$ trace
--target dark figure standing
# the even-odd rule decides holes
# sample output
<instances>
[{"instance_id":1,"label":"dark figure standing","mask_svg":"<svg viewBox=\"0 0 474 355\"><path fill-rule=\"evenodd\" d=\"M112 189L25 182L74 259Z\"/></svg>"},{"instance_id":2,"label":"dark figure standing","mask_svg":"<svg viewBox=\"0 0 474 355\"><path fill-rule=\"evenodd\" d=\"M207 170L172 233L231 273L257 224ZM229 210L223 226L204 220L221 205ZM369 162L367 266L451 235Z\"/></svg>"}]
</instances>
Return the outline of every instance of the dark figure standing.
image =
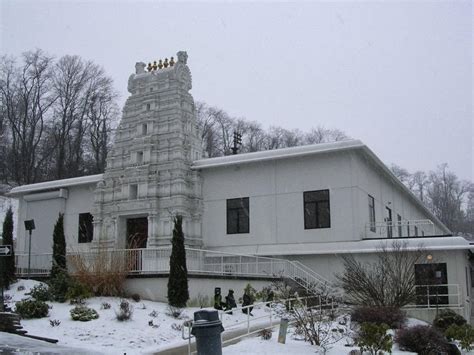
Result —
<instances>
[{"instance_id":1,"label":"dark figure standing","mask_svg":"<svg viewBox=\"0 0 474 355\"><path fill-rule=\"evenodd\" d=\"M216 287L215 289L214 302L214 308L218 310L223 310L223 307L226 307L226 304L222 302L221 288L220 287Z\"/></svg>"},{"instance_id":2,"label":"dark figure standing","mask_svg":"<svg viewBox=\"0 0 474 355\"><path fill-rule=\"evenodd\" d=\"M233 308L237 307L236 302L234 296L234 291L231 289L230 289L227 296L226 297L226 306L225 310L228 314L232 314L232 308ZM231 312L228 312L229 311Z\"/></svg>"},{"instance_id":3,"label":"dark figure standing","mask_svg":"<svg viewBox=\"0 0 474 355\"><path fill-rule=\"evenodd\" d=\"M244 291L242 308L243 307L249 306L253 304L253 302L250 296L247 292L248 291ZM251 313L253 309L253 307L249 307L247 308L243 308L242 311L243 313L247 314L247 313L252 316L254 315Z\"/></svg>"}]
</instances>

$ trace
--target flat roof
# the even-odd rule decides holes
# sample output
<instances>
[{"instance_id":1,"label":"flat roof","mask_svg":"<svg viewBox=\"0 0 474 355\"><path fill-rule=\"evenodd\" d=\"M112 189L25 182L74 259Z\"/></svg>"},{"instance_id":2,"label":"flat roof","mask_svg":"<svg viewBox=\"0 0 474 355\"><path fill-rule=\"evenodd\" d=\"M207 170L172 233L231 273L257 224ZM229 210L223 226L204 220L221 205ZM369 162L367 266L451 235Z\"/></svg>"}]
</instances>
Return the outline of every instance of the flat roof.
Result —
<instances>
[{"instance_id":1,"label":"flat roof","mask_svg":"<svg viewBox=\"0 0 474 355\"><path fill-rule=\"evenodd\" d=\"M8 194L8 196L15 197L26 194L62 188L87 184L92 184L97 183L102 180L104 174L99 174L95 175L91 175L79 177L57 180L50 181L32 184L19 186L12 189Z\"/></svg>"}]
</instances>

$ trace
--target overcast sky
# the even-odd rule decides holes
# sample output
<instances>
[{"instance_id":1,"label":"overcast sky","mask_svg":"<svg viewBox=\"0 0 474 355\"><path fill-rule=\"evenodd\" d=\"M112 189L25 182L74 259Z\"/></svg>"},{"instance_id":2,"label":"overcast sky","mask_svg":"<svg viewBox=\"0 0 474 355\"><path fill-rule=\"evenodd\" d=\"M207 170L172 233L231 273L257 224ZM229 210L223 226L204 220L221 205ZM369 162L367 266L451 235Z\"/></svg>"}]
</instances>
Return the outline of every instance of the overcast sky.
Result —
<instances>
[{"instance_id":1,"label":"overcast sky","mask_svg":"<svg viewBox=\"0 0 474 355\"><path fill-rule=\"evenodd\" d=\"M308 130L319 125L344 130L349 136L363 140L385 163L395 163L411 171L433 169L440 163L446 162L462 178L473 179L473 139L472 6L470 1L422 1L279 3L245 2L217 3L138 1L0 1L0 53L17 55L26 50L40 48L56 56L76 54L102 65L114 80L123 104L127 96L127 81L137 61L146 62L175 55L178 50L187 50L193 78L193 95L195 99L223 108L233 115L260 122L267 128L272 125Z\"/></svg>"}]
</instances>

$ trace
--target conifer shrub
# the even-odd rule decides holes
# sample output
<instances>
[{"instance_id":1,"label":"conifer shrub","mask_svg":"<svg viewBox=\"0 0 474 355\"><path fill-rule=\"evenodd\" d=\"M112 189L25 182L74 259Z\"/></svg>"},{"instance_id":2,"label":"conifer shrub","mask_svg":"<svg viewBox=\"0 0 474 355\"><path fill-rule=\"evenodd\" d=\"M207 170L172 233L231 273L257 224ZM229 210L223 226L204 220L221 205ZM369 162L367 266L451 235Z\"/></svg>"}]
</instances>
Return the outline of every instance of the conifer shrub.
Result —
<instances>
[{"instance_id":1,"label":"conifer shrub","mask_svg":"<svg viewBox=\"0 0 474 355\"><path fill-rule=\"evenodd\" d=\"M170 259L170 271L168 283L168 302L170 306L182 308L186 307L186 304L189 299L186 259L186 255L184 243L184 235L182 227L182 216L179 215L174 218L174 225L172 243L172 249Z\"/></svg>"},{"instance_id":2,"label":"conifer shrub","mask_svg":"<svg viewBox=\"0 0 474 355\"><path fill-rule=\"evenodd\" d=\"M63 270L57 270L54 275L49 281L49 288L51 296L51 300L58 302L64 302L67 300L67 296L71 283L71 279L67 271Z\"/></svg>"},{"instance_id":3,"label":"conifer shrub","mask_svg":"<svg viewBox=\"0 0 474 355\"><path fill-rule=\"evenodd\" d=\"M83 305L78 305L71 310L70 309L71 318L75 321L80 321L84 322L93 320L99 318L99 314L93 309L85 306Z\"/></svg>"},{"instance_id":4,"label":"conifer shrub","mask_svg":"<svg viewBox=\"0 0 474 355\"><path fill-rule=\"evenodd\" d=\"M82 283L78 281L71 277L70 281L66 296L67 299L71 300L71 303L80 303L84 300L88 298L92 297L92 292L89 287L89 286Z\"/></svg>"},{"instance_id":5,"label":"conifer shrub","mask_svg":"<svg viewBox=\"0 0 474 355\"><path fill-rule=\"evenodd\" d=\"M362 353L366 351L373 355L377 355L380 351L391 352L392 347L393 343L392 336L386 332L391 328L385 324L380 324L367 322L361 324L356 340L356 344L360 347Z\"/></svg>"},{"instance_id":6,"label":"conifer shrub","mask_svg":"<svg viewBox=\"0 0 474 355\"><path fill-rule=\"evenodd\" d=\"M137 293L135 293L131 295L132 300L138 303L139 301L140 303L141 297L138 293Z\"/></svg>"},{"instance_id":7,"label":"conifer shrub","mask_svg":"<svg viewBox=\"0 0 474 355\"><path fill-rule=\"evenodd\" d=\"M53 263L51 273L51 278L55 278L58 273L62 273L66 271L66 244L64 232L64 215L60 213L56 223L54 227L53 236Z\"/></svg>"},{"instance_id":8,"label":"conifer shrub","mask_svg":"<svg viewBox=\"0 0 474 355\"><path fill-rule=\"evenodd\" d=\"M388 325L392 329L401 328L406 320L406 316L404 312L398 308L394 307L369 307L361 306L353 309L351 313L351 321L359 323L359 324L369 322L369 323L384 324Z\"/></svg>"},{"instance_id":9,"label":"conifer shrub","mask_svg":"<svg viewBox=\"0 0 474 355\"><path fill-rule=\"evenodd\" d=\"M448 351L448 345L446 339L440 331L434 327L427 325L417 325L409 328L403 328L397 331L395 340L401 350L409 351L417 353L421 355L429 355Z\"/></svg>"},{"instance_id":10,"label":"conifer shrub","mask_svg":"<svg viewBox=\"0 0 474 355\"><path fill-rule=\"evenodd\" d=\"M40 285L36 285L30 290L29 295L38 301L50 301L51 299L51 294L48 286L44 284L38 284Z\"/></svg>"},{"instance_id":11,"label":"conifer shrub","mask_svg":"<svg viewBox=\"0 0 474 355\"><path fill-rule=\"evenodd\" d=\"M463 325L467 323L465 319L463 317L452 310L448 309L444 309L439 312L439 313L435 318L433 322L433 325L437 328L443 332L444 332L452 325Z\"/></svg>"},{"instance_id":12,"label":"conifer shrub","mask_svg":"<svg viewBox=\"0 0 474 355\"><path fill-rule=\"evenodd\" d=\"M25 319L42 318L48 316L49 308L47 304L43 301L36 300L32 299L26 299L28 300L23 300L15 303L15 311L21 318Z\"/></svg>"},{"instance_id":13,"label":"conifer shrub","mask_svg":"<svg viewBox=\"0 0 474 355\"><path fill-rule=\"evenodd\" d=\"M3 245L11 245L11 256L6 257L2 257L0 261L3 265L1 270L5 287L8 289L10 285L14 282L16 278L15 274L16 270L15 265L15 259L13 247L14 244L13 239L13 228L14 224L13 219L13 212L11 207L9 207L6 213L5 218L3 223L2 234L2 239Z\"/></svg>"}]
</instances>

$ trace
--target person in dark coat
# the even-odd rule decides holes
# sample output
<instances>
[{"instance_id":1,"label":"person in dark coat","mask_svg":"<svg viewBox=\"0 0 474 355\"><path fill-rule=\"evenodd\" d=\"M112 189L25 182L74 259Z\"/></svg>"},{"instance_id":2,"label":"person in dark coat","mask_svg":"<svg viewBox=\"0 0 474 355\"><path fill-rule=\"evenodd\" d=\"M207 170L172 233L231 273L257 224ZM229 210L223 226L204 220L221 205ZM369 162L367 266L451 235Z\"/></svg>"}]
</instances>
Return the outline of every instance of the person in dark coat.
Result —
<instances>
[{"instance_id":1,"label":"person in dark coat","mask_svg":"<svg viewBox=\"0 0 474 355\"><path fill-rule=\"evenodd\" d=\"M227 296L226 297L226 305L225 310L228 314L232 314L232 313L231 309L237 307L236 302L234 296L234 291L231 289L230 289ZM228 312L229 311L231 312Z\"/></svg>"},{"instance_id":2,"label":"person in dark coat","mask_svg":"<svg viewBox=\"0 0 474 355\"><path fill-rule=\"evenodd\" d=\"M215 289L214 302L214 308L218 310L223 310L223 307L226 307L226 304L222 302L221 288L220 287L216 287Z\"/></svg>"},{"instance_id":3,"label":"person in dark coat","mask_svg":"<svg viewBox=\"0 0 474 355\"><path fill-rule=\"evenodd\" d=\"M247 291L244 291L242 308L253 304L253 301L251 297L248 293ZM247 313L252 316L254 315L251 313L253 309L253 307L249 307L247 308L243 308L242 311L243 313L247 314Z\"/></svg>"}]
</instances>

